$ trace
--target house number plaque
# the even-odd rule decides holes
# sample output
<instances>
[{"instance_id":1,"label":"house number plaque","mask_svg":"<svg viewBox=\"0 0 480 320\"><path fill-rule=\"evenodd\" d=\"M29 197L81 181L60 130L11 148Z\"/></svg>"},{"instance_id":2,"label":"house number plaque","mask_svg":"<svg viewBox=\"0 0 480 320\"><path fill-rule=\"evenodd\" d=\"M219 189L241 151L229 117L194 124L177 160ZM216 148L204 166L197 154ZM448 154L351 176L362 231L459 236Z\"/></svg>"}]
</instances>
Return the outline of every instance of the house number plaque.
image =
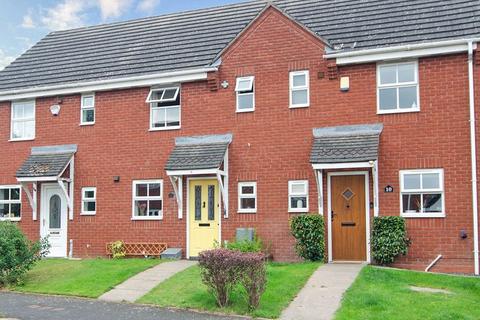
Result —
<instances>
[{"instance_id":1,"label":"house number plaque","mask_svg":"<svg viewBox=\"0 0 480 320\"><path fill-rule=\"evenodd\" d=\"M387 193L392 193L394 190L392 186L388 185L384 188L384 192Z\"/></svg>"}]
</instances>

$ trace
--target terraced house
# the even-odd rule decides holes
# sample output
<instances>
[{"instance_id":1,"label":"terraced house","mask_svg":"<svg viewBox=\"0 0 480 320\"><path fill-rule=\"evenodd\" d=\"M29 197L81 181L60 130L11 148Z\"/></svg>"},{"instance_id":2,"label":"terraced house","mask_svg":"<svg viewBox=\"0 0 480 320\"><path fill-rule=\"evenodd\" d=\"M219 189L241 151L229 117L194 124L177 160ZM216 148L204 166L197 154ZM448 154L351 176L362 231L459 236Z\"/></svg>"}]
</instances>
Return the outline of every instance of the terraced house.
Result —
<instances>
[{"instance_id":1,"label":"terraced house","mask_svg":"<svg viewBox=\"0 0 480 320\"><path fill-rule=\"evenodd\" d=\"M216 243L234 239L238 228L254 228L271 250L274 260L297 260L289 230L290 217L311 211L325 216L328 238L328 261L371 261L370 233L373 216L396 215L406 217L411 245L408 255L397 260L398 267L424 269L441 254L432 271L478 273L478 129L479 57L476 44L480 39L479 2L475 0L381 1L280 0L276 1L253 1L214 8L50 33L0 73L0 219L17 221L32 239L48 235L52 244L52 257L105 255L105 244L117 240L138 243L165 243L170 247L181 248L188 259Z\"/></svg>"}]
</instances>

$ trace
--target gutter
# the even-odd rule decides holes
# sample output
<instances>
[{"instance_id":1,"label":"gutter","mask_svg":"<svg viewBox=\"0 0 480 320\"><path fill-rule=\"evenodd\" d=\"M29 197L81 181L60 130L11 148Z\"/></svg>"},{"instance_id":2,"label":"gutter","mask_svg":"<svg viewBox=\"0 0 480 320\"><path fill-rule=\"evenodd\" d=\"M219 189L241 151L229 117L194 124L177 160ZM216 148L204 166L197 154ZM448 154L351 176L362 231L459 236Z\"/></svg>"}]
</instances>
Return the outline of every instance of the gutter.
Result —
<instances>
[{"instance_id":1,"label":"gutter","mask_svg":"<svg viewBox=\"0 0 480 320\"><path fill-rule=\"evenodd\" d=\"M30 99L42 97L62 95L108 90L166 84L167 83L177 83L207 79L207 73L210 72L218 71L218 66L211 66L209 67L161 73L148 75L93 81L82 82L42 87L37 87L0 92L0 101L8 101L22 99Z\"/></svg>"},{"instance_id":2,"label":"gutter","mask_svg":"<svg viewBox=\"0 0 480 320\"><path fill-rule=\"evenodd\" d=\"M468 68L469 90L469 99L470 121L470 133L471 155L471 166L472 188L472 203L474 248L474 271L475 275L479 275L479 249L478 226L478 197L477 174L476 139L475 109L474 75L473 60L473 39L468 42Z\"/></svg>"}]
</instances>

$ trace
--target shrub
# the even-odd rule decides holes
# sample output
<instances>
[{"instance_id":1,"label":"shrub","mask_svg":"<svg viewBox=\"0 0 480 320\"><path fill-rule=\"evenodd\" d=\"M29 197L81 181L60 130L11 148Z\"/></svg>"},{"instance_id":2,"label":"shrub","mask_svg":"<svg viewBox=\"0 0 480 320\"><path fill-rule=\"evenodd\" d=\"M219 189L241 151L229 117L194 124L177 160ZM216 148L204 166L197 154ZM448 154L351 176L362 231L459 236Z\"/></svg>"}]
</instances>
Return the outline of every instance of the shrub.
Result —
<instances>
[{"instance_id":1,"label":"shrub","mask_svg":"<svg viewBox=\"0 0 480 320\"><path fill-rule=\"evenodd\" d=\"M228 304L231 291L241 278L242 276L240 261L241 252L219 248L221 249L216 249L204 251L199 254L199 265L201 269L202 282L211 290L216 299L217 303L220 307L224 307Z\"/></svg>"},{"instance_id":2,"label":"shrub","mask_svg":"<svg viewBox=\"0 0 480 320\"><path fill-rule=\"evenodd\" d=\"M314 261L323 260L325 247L324 232L324 221L322 216L317 214L310 214L306 215L299 215L292 218L290 226L292 235L296 238L296 250L298 255L304 259Z\"/></svg>"},{"instance_id":3,"label":"shrub","mask_svg":"<svg viewBox=\"0 0 480 320\"><path fill-rule=\"evenodd\" d=\"M21 231L15 224L8 222L0 222L0 287L6 286L6 285L18 283L28 270L30 270L36 261L40 259L48 253L49 247L47 238L40 241L34 242L29 241Z\"/></svg>"},{"instance_id":4,"label":"shrub","mask_svg":"<svg viewBox=\"0 0 480 320\"><path fill-rule=\"evenodd\" d=\"M122 241L115 241L108 246L110 246L110 250L112 254L112 258L115 259L121 259L125 257L126 255L125 243Z\"/></svg>"},{"instance_id":5,"label":"shrub","mask_svg":"<svg viewBox=\"0 0 480 320\"><path fill-rule=\"evenodd\" d=\"M261 296L264 292L266 287L266 276L265 255L262 253L245 253L240 256L241 262L242 276L240 281L246 292L248 297L248 305L251 310L256 309L259 305L260 300Z\"/></svg>"},{"instance_id":6,"label":"shrub","mask_svg":"<svg viewBox=\"0 0 480 320\"><path fill-rule=\"evenodd\" d=\"M263 247L262 241L257 237L252 241L248 240L245 240L229 242L228 242L226 246L227 249L239 251L245 253L249 252L252 253L257 253L262 251Z\"/></svg>"},{"instance_id":7,"label":"shrub","mask_svg":"<svg viewBox=\"0 0 480 320\"><path fill-rule=\"evenodd\" d=\"M375 217L373 222L372 239L372 245L373 257L377 263L384 265L388 265L394 262L394 259L401 254L405 255L407 252L409 244L409 240L406 233L406 224L404 218L397 216L386 216L382 217Z\"/></svg>"}]
</instances>

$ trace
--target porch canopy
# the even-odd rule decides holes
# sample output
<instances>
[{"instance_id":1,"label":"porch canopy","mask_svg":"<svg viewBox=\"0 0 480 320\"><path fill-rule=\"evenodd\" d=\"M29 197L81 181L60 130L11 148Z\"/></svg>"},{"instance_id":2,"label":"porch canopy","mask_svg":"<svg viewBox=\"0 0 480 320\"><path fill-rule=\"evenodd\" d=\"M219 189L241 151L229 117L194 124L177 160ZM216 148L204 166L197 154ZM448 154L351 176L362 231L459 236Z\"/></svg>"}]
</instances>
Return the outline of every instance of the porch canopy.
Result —
<instances>
[{"instance_id":1,"label":"porch canopy","mask_svg":"<svg viewBox=\"0 0 480 320\"><path fill-rule=\"evenodd\" d=\"M372 168L374 201L374 214L378 216L378 155L380 136L383 130L383 124L378 123L374 124L369 124L329 127L313 129L313 135L314 139L312 148L310 161L315 172L318 194L319 212L323 215L323 170L365 168Z\"/></svg>"},{"instance_id":2,"label":"porch canopy","mask_svg":"<svg viewBox=\"0 0 480 320\"><path fill-rule=\"evenodd\" d=\"M177 201L178 207L178 218L181 219L183 215L183 176L193 176L212 175L217 176L224 206L224 215L228 218L228 147L232 141L232 134L225 134L223 135L216 135L185 137L177 137L175 140L175 146L168 159L165 168L173 186Z\"/></svg>"},{"instance_id":3,"label":"porch canopy","mask_svg":"<svg viewBox=\"0 0 480 320\"><path fill-rule=\"evenodd\" d=\"M77 150L77 145L60 145L58 146L32 147L31 153L16 172L17 181L21 183L23 189L27 195L30 204L32 208L33 221L37 219L37 182L55 182L59 185L67 200L67 205L69 212L69 219L72 220L73 218L74 156ZM27 184L32 184L31 190Z\"/></svg>"}]
</instances>

